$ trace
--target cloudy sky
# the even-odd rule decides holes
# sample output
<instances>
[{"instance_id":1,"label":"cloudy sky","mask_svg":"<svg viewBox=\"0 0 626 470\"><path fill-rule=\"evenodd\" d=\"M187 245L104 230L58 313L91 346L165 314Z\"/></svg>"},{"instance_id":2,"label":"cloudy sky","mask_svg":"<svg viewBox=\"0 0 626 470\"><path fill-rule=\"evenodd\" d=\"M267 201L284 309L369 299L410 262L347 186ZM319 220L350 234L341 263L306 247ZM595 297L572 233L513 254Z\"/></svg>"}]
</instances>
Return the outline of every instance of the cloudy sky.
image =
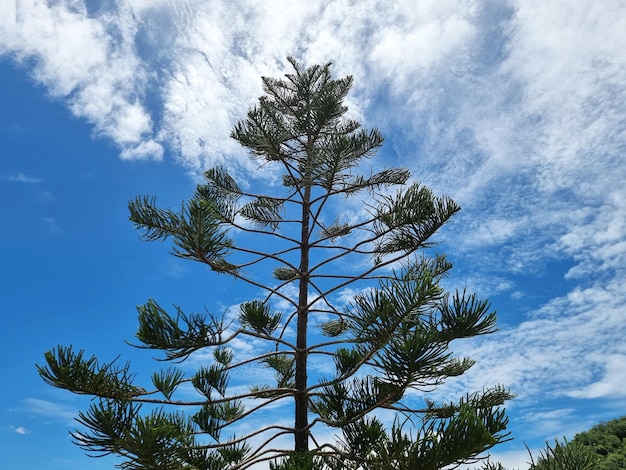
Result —
<instances>
[{"instance_id":1,"label":"cloudy sky","mask_svg":"<svg viewBox=\"0 0 626 470\"><path fill-rule=\"evenodd\" d=\"M508 407L514 440L493 453L510 467L527 468L524 441L534 450L557 435L570 437L600 421L623 415L626 403L626 169L626 9L625 0L420 0L255 1L251 0L0 0L0 272L1 352L0 449L7 468L38 469L113 468L114 460L90 460L69 441L73 415L87 402L42 384L34 366L52 346L73 344L110 360L118 355L151 364L124 343L136 330L135 306L150 298L196 310L224 308L246 299L229 283L219 285L207 270L172 259L166 245L141 242L127 219L126 202L138 194L157 194L163 205L174 205L190 195L199 172L218 163L229 167L245 181L257 168L229 137L230 129L261 93L260 75L278 76L288 71L285 58L292 55L306 65L332 62L335 76L354 75L355 85L348 105L366 127L379 127L387 140L377 159L385 165L409 167L419 180L454 198L464 209L441 235L442 247L456 266L450 286L466 286L491 300L499 315L500 332L478 341L461 344L457 350L478 360L464 380L448 384L441 393L456 394L501 382L519 395Z\"/></svg>"}]
</instances>

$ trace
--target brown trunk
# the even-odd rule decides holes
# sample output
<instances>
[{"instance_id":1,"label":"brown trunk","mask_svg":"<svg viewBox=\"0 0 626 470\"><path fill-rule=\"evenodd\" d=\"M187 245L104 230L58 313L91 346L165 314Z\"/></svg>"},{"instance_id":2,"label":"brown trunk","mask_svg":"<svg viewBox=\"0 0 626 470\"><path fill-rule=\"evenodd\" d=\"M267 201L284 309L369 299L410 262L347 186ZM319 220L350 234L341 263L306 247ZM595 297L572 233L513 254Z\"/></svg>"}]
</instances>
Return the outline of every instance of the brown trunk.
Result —
<instances>
[{"instance_id":1,"label":"brown trunk","mask_svg":"<svg viewBox=\"0 0 626 470\"><path fill-rule=\"evenodd\" d=\"M309 255L309 244L310 199L311 189L307 181L304 189L302 213L301 252L299 291L297 319L297 329L295 363L295 386L296 390L295 401L295 452L308 452L308 395L306 391L307 387L307 335L308 313Z\"/></svg>"}]
</instances>

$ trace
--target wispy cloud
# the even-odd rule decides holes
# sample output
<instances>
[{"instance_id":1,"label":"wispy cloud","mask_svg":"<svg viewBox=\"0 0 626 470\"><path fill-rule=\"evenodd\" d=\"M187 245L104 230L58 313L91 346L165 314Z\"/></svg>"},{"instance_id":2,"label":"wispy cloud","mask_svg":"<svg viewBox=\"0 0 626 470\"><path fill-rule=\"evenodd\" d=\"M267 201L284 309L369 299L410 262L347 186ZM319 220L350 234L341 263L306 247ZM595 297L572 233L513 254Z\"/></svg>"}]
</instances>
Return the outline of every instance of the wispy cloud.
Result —
<instances>
[{"instance_id":1,"label":"wispy cloud","mask_svg":"<svg viewBox=\"0 0 626 470\"><path fill-rule=\"evenodd\" d=\"M61 2L51 5L34 2L23 2L16 10L13 22L10 18L0 24L0 33L3 38L0 53L13 52L18 59L36 57L40 59L39 66L33 71L35 79L49 87L51 94L65 99L73 113L93 123L97 133L110 138L120 146L122 156L126 158L162 158L162 146L153 140L154 134L152 119L141 102L146 93L146 70L134 52L134 40L135 28L132 8L128 10L123 7L112 15L104 14L91 16L83 4Z\"/></svg>"},{"instance_id":2,"label":"wispy cloud","mask_svg":"<svg viewBox=\"0 0 626 470\"><path fill-rule=\"evenodd\" d=\"M56 202L57 198L55 194L49 191L41 191L37 192L36 197L37 201L42 204L51 204L55 202Z\"/></svg>"},{"instance_id":3,"label":"wispy cloud","mask_svg":"<svg viewBox=\"0 0 626 470\"><path fill-rule=\"evenodd\" d=\"M41 225L45 231L49 233L53 233L54 234L63 232L61 227L57 222L55 218L51 217L42 217L40 220Z\"/></svg>"},{"instance_id":4,"label":"wispy cloud","mask_svg":"<svg viewBox=\"0 0 626 470\"><path fill-rule=\"evenodd\" d=\"M438 392L444 395L451 392L459 393L463 390L479 390L486 384L502 383L510 387L518 396L514 405L526 410L519 419L531 423L537 415L537 405L543 407L539 412L546 422L553 421L562 425L568 413L566 408L549 411L554 401L571 397L586 399L614 400L624 396L618 384L623 382L623 365L625 348L621 339L624 322L622 283L611 282L582 290L576 289L565 296L555 298L518 326L505 328L493 335L472 343L456 345L456 353L478 359L477 364L460 380L452 382ZM580 421L580 417L572 416L571 421Z\"/></svg>"},{"instance_id":5,"label":"wispy cloud","mask_svg":"<svg viewBox=\"0 0 626 470\"><path fill-rule=\"evenodd\" d=\"M35 132L32 128L26 127L19 124L12 124L4 127L0 127L0 134L8 137L19 138L25 138L33 136Z\"/></svg>"},{"instance_id":6,"label":"wispy cloud","mask_svg":"<svg viewBox=\"0 0 626 470\"><path fill-rule=\"evenodd\" d=\"M626 354L609 354L607 357L603 356L596 357L594 362L602 367L602 371L596 381L582 388L569 391L567 395L578 398L611 398L626 397L626 391L623 384L626 383Z\"/></svg>"},{"instance_id":7,"label":"wispy cloud","mask_svg":"<svg viewBox=\"0 0 626 470\"><path fill-rule=\"evenodd\" d=\"M188 273L187 265L179 259L169 256L159 264L155 266L154 272L148 275L149 279L160 282L184 277Z\"/></svg>"},{"instance_id":8,"label":"wispy cloud","mask_svg":"<svg viewBox=\"0 0 626 470\"><path fill-rule=\"evenodd\" d=\"M37 183L41 183L43 180L40 178L24 174L25 173L17 172L1 177L5 180L10 182L23 183L32 184Z\"/></svg>"},{"instance_id":9,"label":"wispy cloud","mask_svg":"<svg viewBox=\"0 0 626 470\"><path fill-rule=\"evenodd\" d=\"M30 433L30 431L24 427L20 426L18 427L12 427L11 430L16 433L21 435L25 435Z\"/></svg>"},{"instance_id":10,"label":"wispy cloud","mask_svg":"<svg viewBox=\"0 0 626 470\"><path fill-rule=\"evenodd\" d=\"M359 103L367 105L382 87L405 99L425 94L435 70L445 63L461 72L468 70L477 39L484 6L436 1L421 2L418 8L410 2L397 2L382 9L379 0L366 0L356 9L344 2L309 2L306 7L278 1L262 7L251 2L218 2L208 7L192 1L115 4L106 9L69 2L20 4L14 20L3 24L4 47L0 52L10 53L19 59L38 58L38 65L33 71L34 77L49 88L54 95L65 99L73 113L92 122L98 132L119 144L123 158L161 158L164 146L171 147L188 167L195 168L226 162L226 155L242 157L241 153L227 137L232 126L259 93L259 76L282 72L286 55L295 55L308 62L335 61L338 73L354 73L359 80L358 98L352 102L358 113Z\"/></svg>"},{"instance_id":11,"label":"wispy cloud","mask_svg":"<svg viewBox=\"0 0 626 470\"><path fill-rule=\"evenodd\" d=\"M77 409L64 404L36 398L29 398L22 399L20 406L15 411L26 414L58 420L68 425L75 426L75 418L77 414Z\"/></svg>"}]
</instances>

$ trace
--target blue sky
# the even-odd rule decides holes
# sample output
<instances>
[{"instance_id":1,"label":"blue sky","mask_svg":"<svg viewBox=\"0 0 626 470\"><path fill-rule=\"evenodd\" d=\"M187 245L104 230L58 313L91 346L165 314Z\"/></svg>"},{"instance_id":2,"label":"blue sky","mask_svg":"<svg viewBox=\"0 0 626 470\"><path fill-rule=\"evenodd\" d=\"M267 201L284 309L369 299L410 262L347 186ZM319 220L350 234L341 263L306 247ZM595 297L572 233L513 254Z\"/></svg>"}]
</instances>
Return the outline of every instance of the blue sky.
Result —
<instances>
[{"instance_id":1,"label":"blue sky","mask_svg":"<svg viewBox=\"0 0 626 470\"><path fill-rule=\"evenodd\" d=\"M230 166L242 181L261 186L264 179L251 180L256 168L228 136L231 128L260 94L260 75L278 76L287 71L285 57L291 54L306 64L332 61L335 75L354 74L355 88L349 99L350 111L368 127L379 127L387 139L377 164L410 167L416 179L454 198L464 209L442 233L443 248L455 265L449 286L465 286L490 299L499 313L499 333L454 348L478 361L464 379L449 383L437 393L445 398L501 382L519 395L508 405L514 441L493 452L504 464L527 469L524 442L534 449L555 436L572 436L598 422L623 415L626 403L626 164L626 8L620 0L570 2L565 0L473 1L360 1L256 2L140 1L3 1L0 30L0 292L2 372L5 385L0 392L0 447L6 467L25 469L113 468L114 460L91 460L69 441L72 418L87 401L43 384L33 365L42 362L44 352L58 344L75 345L108 360L120 354L144 374L152 371L149 354L126 346L136 330L136 306L151 297L197 311L205 307L217 312L244 300L247 293L200 267L168 256L168 244L142 242L128 220L126 202L137 194L155 194L164 205L175 205L190 195L200 171L218 163Z\"/></svg>"}]
</instances>

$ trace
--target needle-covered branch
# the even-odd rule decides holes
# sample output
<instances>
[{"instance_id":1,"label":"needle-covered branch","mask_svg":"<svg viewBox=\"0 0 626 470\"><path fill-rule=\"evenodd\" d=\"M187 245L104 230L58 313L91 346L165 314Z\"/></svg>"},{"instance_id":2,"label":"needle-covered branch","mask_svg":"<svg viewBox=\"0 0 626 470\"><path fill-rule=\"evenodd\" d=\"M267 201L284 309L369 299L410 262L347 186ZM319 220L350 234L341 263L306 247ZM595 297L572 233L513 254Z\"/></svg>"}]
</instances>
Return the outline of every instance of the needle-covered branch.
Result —
<instances>
[{"instance_id":1,"label":"needle-covered branch","mask_svg":"<svg viewBox=\"0 0 626 470\"><path fill-rule=\"evenodd\" d=\"M146 392L143 388L132 385L135 375L130 372L130 367L128 363L122 366L117 365L115 361L100 364L95 355L85 359L83 349L77 353L70 347L59 346L45 354L46 366L37 366L38 371L43 380L50 385L68 390L75 393L93 395L110 399L129 400Z\"/></svg>"}]
</instances>

